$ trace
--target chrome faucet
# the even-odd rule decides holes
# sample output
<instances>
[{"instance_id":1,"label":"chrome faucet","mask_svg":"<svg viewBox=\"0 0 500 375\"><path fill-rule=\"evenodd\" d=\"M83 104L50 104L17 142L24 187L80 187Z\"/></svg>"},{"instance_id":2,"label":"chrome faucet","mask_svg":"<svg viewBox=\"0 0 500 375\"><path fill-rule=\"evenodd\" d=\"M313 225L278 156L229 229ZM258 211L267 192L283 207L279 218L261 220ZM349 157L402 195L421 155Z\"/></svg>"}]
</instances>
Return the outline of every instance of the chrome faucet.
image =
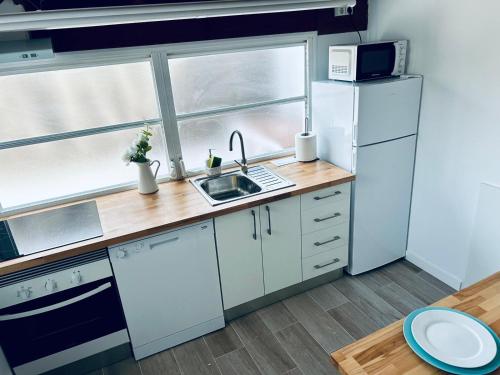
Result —
<instances>
[{"instance_id":1,"label":"chrome faucet","mask_svg":"<svg viewBox=\"0 0 500 375\"><path fill-rule=\"evenodd\" d=\"M248 170L247 161L245 154L245 152L243 138L242 134L238 130L234 130L236 131L233 131L230 137L229 146L229 151L233 151L233 138L236 133L239 137L242 156L241 163L236 160L235 161L241 168L242 173L247 174Z\"/></svg>"}]
</instances>

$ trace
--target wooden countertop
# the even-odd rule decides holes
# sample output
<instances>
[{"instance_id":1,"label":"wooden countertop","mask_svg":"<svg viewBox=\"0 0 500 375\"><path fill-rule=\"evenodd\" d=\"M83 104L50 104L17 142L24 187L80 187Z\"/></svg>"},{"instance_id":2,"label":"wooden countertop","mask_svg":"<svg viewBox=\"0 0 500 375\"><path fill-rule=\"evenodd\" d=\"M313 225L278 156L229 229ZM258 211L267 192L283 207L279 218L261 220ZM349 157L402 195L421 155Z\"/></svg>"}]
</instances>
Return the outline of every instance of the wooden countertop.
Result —
<instances>
[{"instance_id":1,"label":"wooden countertop","mask_svg":"<svg viewBox=\"0 0 500 375\"><path fill-rule=\"evenodd\" d=\"M443 372L426 363L415 354L406 343L403 334L403 319L386 327L331 354L332 359L342 374L410 374L414 375L433 374L438 374ZM467 288L437 302L432 305L448 307L466 312L480 319L490 326L496 333L500 335L500 272L497 273Z\"/></svg>"},{"instance_id":2,"label":"wooden countertop","mask_svg":"<svg viewBox=\"0 0 500 375\"><path fill-rule=\"evenodd\" d=\"M280 199L352 181L355 177L348 172L324 161L317 161L310 163L296 163L278 167L268 161L260 163L296 184L295 186L212 207L188 180L171 182L159 184L159 192L151 195L140 195L136 190L132 190L95 198L99 212L103 233L101 237L6 261L0 263L0 276L77 255L158 233L166 230L200 221Z\"/></svg>"}]
</instances>

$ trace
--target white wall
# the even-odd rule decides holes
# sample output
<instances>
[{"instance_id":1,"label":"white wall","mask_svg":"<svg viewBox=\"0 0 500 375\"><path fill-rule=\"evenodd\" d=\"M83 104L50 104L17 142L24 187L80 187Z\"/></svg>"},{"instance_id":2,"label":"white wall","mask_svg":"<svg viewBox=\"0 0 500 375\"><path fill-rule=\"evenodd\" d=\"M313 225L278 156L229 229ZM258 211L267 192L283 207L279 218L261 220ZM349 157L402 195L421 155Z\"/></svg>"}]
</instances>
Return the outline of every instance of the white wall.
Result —
<instances>
[{"instance_id":1,"label":"white wall","mask_svg":"<svg viewBox=\"0 0 500 375\"><path fill-rule=\"evenodd\" d=\"M480 184L484 181L498 185L500 181L500 56L497 40L500 30L498 19L500 12L500 0L486 0L479 3L463 0L371 0L369 4L369 40L403 38L410 39L409 65L408 72L424 74L424 81L409 239L407 257L428 271L454 287L458 287L465 275ZM495 247L500 251L499 243L490 243ZM497 220L500 228L500 212Z\"/></svg>"}]
</instances>

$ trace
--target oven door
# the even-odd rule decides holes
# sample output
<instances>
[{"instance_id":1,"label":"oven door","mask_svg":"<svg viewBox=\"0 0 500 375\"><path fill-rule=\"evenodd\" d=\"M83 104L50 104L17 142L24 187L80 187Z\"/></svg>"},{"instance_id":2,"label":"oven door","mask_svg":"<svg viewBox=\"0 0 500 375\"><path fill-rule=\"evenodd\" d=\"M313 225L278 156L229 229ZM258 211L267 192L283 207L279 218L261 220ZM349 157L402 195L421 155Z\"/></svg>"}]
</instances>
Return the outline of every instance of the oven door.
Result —
<instances>
[{"instance_id":1,"label":"oven door","mask_svg":"<svg viewBox=\"0 0 500 375\"><path fill-rule=\"evenodd\" d=\"M82 351L82 344L126 329L125 320L113 278L106 278L74 288L56 293L17 305L0 310L0 344L10 365L15 370L18 366L44 358L77 346L82 359L93 354Z\"/></svg>"},{"instance_id":2,"label":"oven door","mask_svg":"<svg viewBox=\"0 0 500 375\"><path fill-rule=\"evenodd\" d=\"M390 77L394 71L396 56L396 46L392 41L387 43L379 43L360 45L357 48L356 81L360 81L385 77Z\"/></svg>"}]
</instances>

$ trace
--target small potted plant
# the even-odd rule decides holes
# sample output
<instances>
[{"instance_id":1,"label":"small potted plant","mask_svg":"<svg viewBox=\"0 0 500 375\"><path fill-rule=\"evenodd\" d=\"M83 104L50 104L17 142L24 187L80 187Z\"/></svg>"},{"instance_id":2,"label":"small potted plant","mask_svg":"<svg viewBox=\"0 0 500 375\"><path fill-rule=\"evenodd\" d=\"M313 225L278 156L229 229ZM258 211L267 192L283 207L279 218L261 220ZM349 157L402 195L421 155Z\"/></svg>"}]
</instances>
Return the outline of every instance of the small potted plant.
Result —
<instances>
[{"instance_id":1,"label":"small potted plant","mask_svg":"<svg viewBox=\"0 0 500 375\"><path fill-rule=\"evenodd\" d=\"M123 156L123 160L128 166L131 162L136 164L139 170L139 176L138 191L142 194L150 194L158 191L158 186L156 182L156 177L160 167L160 163L158 160L150 161L146 155L153 148L150 144L150 139L153 135L148 126L146 126L137 136ZM151 166L157 162L157 166L154 175L151 169Z\"/></svg>"}]
</instances>

